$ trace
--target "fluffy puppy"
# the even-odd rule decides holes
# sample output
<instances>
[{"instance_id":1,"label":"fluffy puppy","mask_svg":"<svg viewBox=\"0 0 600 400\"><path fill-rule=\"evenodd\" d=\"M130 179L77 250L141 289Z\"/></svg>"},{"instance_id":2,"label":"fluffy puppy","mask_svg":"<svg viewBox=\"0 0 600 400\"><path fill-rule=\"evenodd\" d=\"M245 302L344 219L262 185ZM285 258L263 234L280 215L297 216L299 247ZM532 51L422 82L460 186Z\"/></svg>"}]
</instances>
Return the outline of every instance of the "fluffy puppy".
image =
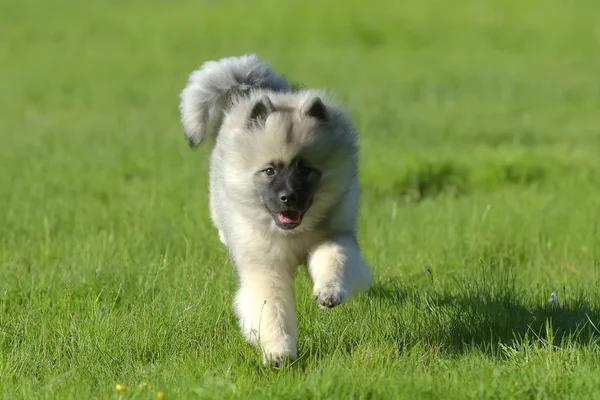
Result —
<instances>
[{"instance_id":1,"label":"fluffy puppy","mask_svg":"<svg viewBox=\"0 0 600 400\"><path fill-rule=\"evenodd\" d=\"M316 90L293 90L283 76L276 72L269 63L259 60L254 54L206 62L191 74L180 96L180 113L185 136L193 149L204 140L208 132L212 133L209 180L211 218L218 231L221 242L228 248L237 268L239 283L234 305L241 330L247 341L260 347L265 365L269 362L277 368L287 358L296 359L297 325L295 315L294 276L297 266L306 264L314 284L313 297L321 307L331 308L345 301L351 294L367 290L372 280L371 271L362 257L356 238L356 228L359 194L357 175L358 154L356 130L350 117L323 92Z\"/></svg>"}]
</instances>

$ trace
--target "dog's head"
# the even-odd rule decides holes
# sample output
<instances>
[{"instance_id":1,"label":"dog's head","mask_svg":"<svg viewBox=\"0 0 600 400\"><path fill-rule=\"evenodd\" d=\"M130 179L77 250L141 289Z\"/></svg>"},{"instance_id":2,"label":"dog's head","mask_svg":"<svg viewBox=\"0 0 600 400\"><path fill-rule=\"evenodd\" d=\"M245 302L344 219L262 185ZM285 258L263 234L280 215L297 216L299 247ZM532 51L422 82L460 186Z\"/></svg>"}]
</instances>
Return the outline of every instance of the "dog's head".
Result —
<instances>
[{"instance_id":1,"label":"dog's head","mask_svg":"<svg viewBox=\"0 0 600 400\"><path fill-rule=\"evenodd\" d=\"M225 175L230 193L235 193L240 201L262 212L262 219L272 222L278 229L303 231L313 227L333 212L336 205L355 178L357 160L356 137L353 126L338 108L326 105L321 96L313 92L307 92L294 95L264 94L247 102L241 110L233 110L231 121L226 120L221 134L224 146L223 156L227 158L224 163L227 169Z\"/></svg>"}]
</instances>

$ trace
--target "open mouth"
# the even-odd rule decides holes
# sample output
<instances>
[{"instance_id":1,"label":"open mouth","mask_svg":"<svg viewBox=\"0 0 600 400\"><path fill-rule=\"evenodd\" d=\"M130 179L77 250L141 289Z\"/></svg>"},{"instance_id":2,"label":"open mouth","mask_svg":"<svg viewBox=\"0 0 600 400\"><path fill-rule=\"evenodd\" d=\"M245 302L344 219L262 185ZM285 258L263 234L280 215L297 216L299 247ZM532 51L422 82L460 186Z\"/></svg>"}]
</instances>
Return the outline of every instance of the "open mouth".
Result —
<instances>
[{"instance_id":1,"label":"open mouth","mask_svg":"<svg viewBox=\"0 0 600 400\"><path fill-rule=\"evenodd\" d=\"M279 226L285 229L291 229L299 225L301 221L302 215L300 211L294 210L286 210L279 212L275 213L275 218Z\"/></svg>"}]
</instances>

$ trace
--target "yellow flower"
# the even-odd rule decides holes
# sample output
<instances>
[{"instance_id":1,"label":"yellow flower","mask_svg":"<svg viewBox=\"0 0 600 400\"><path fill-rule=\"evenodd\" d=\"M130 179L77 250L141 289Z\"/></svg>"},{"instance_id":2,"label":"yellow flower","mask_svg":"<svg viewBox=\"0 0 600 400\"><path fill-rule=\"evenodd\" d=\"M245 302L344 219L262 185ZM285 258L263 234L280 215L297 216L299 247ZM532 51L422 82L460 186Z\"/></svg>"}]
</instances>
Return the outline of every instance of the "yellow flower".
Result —
<instances>
[{"instance_id":1,"label":"yellow flower","mask_svg":"<svg viewBox=\"0 0 600 400\"><path fill-rule=\"evenodd\" d=\"M140 390L141 389L146 389L151 387L151 383L149 382L144 382L139 385Z\"/></svg>"},{"instance_id":2,"label":"yellow flower","mask_svg":"<svg viewBox=\"0 0 600 400\"><path fill-rule=\"evenodd\" d=\"M156 396L156 400L163 400L164 398L164 393L162 392L157 392Z\"/></svg>"},{"instance_id":3,"label":"yellow flower","mask_svg":"<svg viewBox=\"0 0 600 400\"><path fill-rule=\"evenodd\" d=\"M123 392L128 391L129 388L123 385L117 384L116 383L115 388L116 390L120 392Z\"/></svg>"}]
</instances>

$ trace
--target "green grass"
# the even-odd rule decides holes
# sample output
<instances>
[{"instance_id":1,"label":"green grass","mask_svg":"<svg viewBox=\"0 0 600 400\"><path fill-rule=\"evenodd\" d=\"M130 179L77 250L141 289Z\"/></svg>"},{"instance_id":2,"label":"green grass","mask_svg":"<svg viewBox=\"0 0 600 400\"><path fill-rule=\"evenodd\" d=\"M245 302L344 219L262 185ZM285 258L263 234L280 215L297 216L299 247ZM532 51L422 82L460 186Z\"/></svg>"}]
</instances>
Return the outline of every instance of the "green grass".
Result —
<instances>
[{"instance_id":1,"label":"green grass","mask_svg":"<svg viewBox=\"0 0 600 400\"><path fill-rule=\"evenodd\" d=\"M167 399L182 398L558 398L591 399L600 397L600 53L600 3L592 0L481 0L384 2L321 1L40 1L1 1L0 7L0 398L151 399L161 390ZM330 89L353 113L361 134L361 175L363 190L359 234L364 253L376 276L372 291L330 311L320 311L310 297L311 283L303 269L297 275L300 361L279 371L261 368L259 353L242 341L231 306L236 284L234 270L207 215L207 149L189 151L179 124L178 95L191 71L204 60L256 51L292 80ZM129 385L129 392L117 394L115 384ZM547 302L554 291L560 300Z\"/></svg>"}]
</instances>

